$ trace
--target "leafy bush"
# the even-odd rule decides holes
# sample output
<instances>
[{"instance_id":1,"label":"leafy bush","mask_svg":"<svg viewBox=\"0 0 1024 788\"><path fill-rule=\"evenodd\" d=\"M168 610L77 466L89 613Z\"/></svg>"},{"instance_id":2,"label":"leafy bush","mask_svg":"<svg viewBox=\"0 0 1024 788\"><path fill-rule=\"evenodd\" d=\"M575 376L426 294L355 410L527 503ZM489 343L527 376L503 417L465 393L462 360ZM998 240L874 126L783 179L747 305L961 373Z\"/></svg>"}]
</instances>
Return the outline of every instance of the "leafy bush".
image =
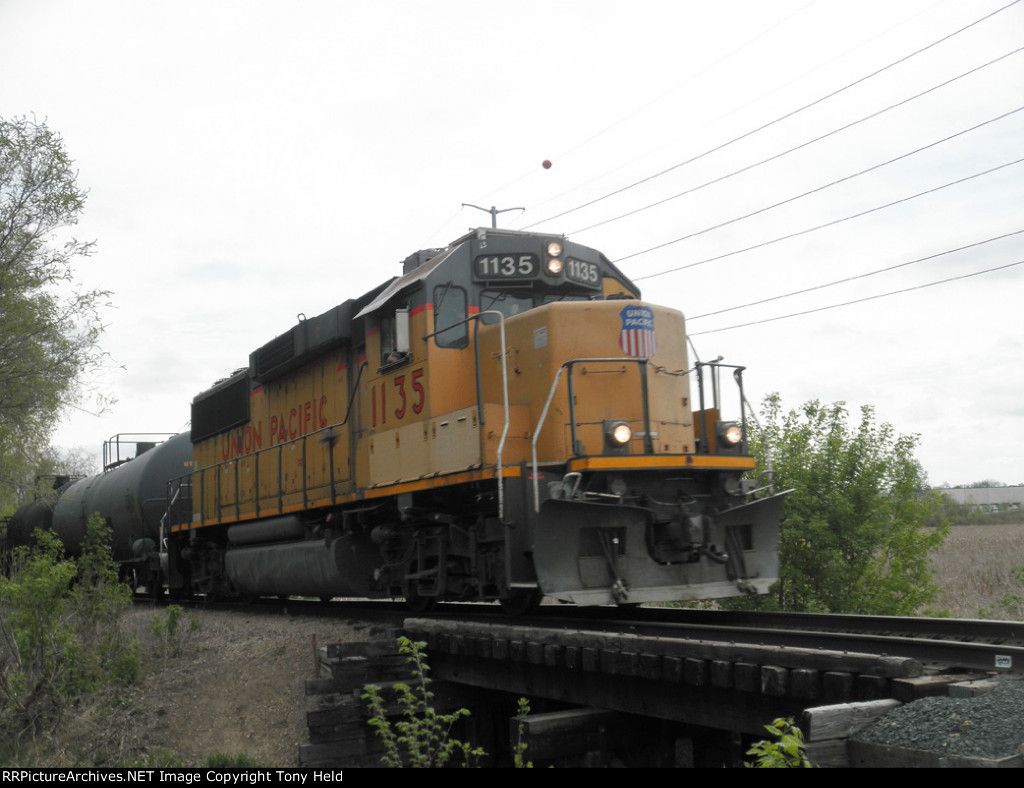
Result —
<instances>
[{"instance_id":1,"label":"leafy bush","mask_svg":"<svg viewBox=\"0 0 1024 788\"><path fill-rule=\"evenodd\" d=\"M811 768L812 766L805 753L805 744L801 730L794 725L791 718L778 718L770 725L763 726L777 741L762 740L756 743L747 751L747 755L754 756L756 761L746 763L747 768Z\"/></svg>"},{"instance_id":2,"label":"leafy bush","mask_svg":"<svg viewBox=\"0 0 1024 788\"><path fill-rule=\"evenodd\" d=\"M118 580L110 549L111 531L96 514L88 522L82 556L76 561L65 556L62 543L53 532L36 531L34 547L19 547L13 552L9 576L0 577L0 748L13 752L21 740L57 726L68 706L86 694L110 685L135 681L141 674L139 644L123 632L120 619L130 604L130 592Z\"/></svg>"},{"instance_id":3,"label":"leafy bush","mask_svg":"<svg viewBox=\"0 0 1024 788\"><path fill-rule=\"evenodd\" d=\"M362 697L367 703L372 716L367 723L375 729L385 748L385 754L380 761L383 766L394 768L407 766L419 768L444 767L454 758L461 758L466 766L474 764L487 754L482 750L450 737L451 728L457 720L470 714L467 709L461 708L450 714L439 714L433 707L434 694L430 689L429 667L424 649L427 644L400 637L398 641L400 654L404 654L412 672L412 684L399 683L393 684L401 719L393 723L389 718L383 698L375 685L366 685Z\"/></svg>"},{"instance_id":4,"label":"leafy bush","mask_svg":"<svg viewBox=\"0 0 1024 788\"><path fill-rule=\"evenodd\" d=\"M824 405L814 400L784 414L778 394L765 398L762 426L753 433L753 445L761 467L766 467L765 452L770 452L776 490L793 489L784 503L779 542L780 580L769 595L740 603L795 611L911 615L939 597L929 568L928 555L941 545L949 529L944 522L933 529L925 525L941 507L938 494L926 492L926 478L914 454L919 437L898 435L890 425L877 422L872 407L862 407L859 422L851 428L844 403Z\"/></svg>"}]
</instances>

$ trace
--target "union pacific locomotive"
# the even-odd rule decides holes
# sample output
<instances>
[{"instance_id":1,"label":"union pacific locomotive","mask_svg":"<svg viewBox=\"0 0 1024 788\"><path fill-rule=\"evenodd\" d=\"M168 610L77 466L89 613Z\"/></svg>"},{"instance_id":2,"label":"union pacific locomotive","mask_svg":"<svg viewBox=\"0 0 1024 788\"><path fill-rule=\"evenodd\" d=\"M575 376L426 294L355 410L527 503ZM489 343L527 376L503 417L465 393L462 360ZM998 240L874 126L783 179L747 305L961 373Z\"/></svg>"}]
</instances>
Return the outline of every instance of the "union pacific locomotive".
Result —
<instances>
[{"instance_id":1,"label":"union pacific locomotive","mask_svg":"<svg viewBox=\"0 0 1024 788\"><path fill-rule=\"evenodd\" d=\"M11 524L11 541L24 541L33 526L54 527L72 552L79 546L88 514L96 510L112 525L125 577L162 594L404 597L415 610L442 600L497 600L511 612L524 612L545 596L580 605L714 598L762 592L776 579L780 497L753 479L740 367L688 362L683 314L639 299L639 290L601 253L558 236L487 228L470 232L445 248L417 251L403 262L403 275L288 330L252 353L246 366L193 399L191 430L65 488L55 506L23 509ZM727 398L736 406L734 421L719 415Z\"/></svg>"}]
</instances>

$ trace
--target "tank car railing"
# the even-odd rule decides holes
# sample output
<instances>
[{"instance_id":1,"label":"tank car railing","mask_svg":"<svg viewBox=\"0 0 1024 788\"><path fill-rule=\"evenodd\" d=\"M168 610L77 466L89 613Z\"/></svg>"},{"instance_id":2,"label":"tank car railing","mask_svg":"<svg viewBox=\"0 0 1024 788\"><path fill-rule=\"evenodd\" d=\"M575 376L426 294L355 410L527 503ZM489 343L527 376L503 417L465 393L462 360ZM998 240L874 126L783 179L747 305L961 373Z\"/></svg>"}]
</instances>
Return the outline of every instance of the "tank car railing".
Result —
<instances>
[{"instance_id":1,"label":"tank car railing","mask_svg":"<svg viewBox=\"0 0 1024 788\"><path fill-rule=\"evenodd\" d=\"M539 495L537 443L563 372L568 369L567 386L570 429L571 451L574 456L578 456L577 427L575 417L575 402L572 369L575 365L584 363L595 364L620 364L635 363L639 370L644 432L644 454L654 453L651 435L647 373L649 358L582 358L565 361L560 366L554 378L531 441L533 488L534 486L535 511L539 511Z\"/></svg>"},{"instance_id":2,"label":"tank car railing","mask_svg":"<svg viewBox=\"0 0 1024 788\"><path fill-rule=\"evenodd\" d=\"M103 471L107 472L139 456L149 450L175 436L175 433L119 433L104 441L102 449L103 457ZM130 456L121 456L123 446L126 452L130 446L134 448L134 453Z\"/></svg>"}]
</instances>

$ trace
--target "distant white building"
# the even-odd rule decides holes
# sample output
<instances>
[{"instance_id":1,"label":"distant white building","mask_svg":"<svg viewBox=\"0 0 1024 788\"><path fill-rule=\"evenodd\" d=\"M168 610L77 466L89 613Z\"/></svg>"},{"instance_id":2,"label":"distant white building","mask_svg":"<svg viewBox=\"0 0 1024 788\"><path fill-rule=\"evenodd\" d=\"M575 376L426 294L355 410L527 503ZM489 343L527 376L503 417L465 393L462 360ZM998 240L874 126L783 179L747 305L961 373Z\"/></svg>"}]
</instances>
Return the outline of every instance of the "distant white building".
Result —
<instances>
[{"instance_id":1,"label":"distant white building","mask_svg":"<svg viewBox=\"0 0 1024 788\"><path fill-rule=\"evenodd\" d=\"M938 492L947 495L956 502L982 508L1001 510L1014 510L1024 508L1024 486L1007 486L1005 487L950 488L937 488Z\"/></svg>"}]
</instances>

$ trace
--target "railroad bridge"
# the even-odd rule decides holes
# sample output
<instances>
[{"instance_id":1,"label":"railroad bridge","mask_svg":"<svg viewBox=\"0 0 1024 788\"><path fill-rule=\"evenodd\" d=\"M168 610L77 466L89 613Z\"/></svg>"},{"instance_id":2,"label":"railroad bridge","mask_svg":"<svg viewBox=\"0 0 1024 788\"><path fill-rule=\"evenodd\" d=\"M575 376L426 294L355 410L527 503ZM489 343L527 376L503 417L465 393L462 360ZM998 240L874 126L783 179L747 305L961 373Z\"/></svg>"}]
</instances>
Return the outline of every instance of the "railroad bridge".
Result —
<instances>
[{"instance_id":1,"label":"railroad bridge","mask_svg":"<svg viewBox=\"0 0 1024 788\"><path fill-rule=\"evenodd\" d=\"M912 657L835 648L828 634L821 634L820 646L782 646L767 633L762 643L695 637L671 637L658 630L630 632L610 626L557 626L423 617L406 619L401 633L413 640L425 642L438 703L471 709L469 739L500 758L512 724L520 726L530 760L563 765L700 766L737 765L752 742L766 737L763 727L779 717L797 718L809 739L808 753L817 765L851 766L848 736L903 702L946 692L951 684L979 679L985 672L940 673ZM381 642L333 644L323 650L324 670L332 675L310 682L310 693L320 698L318 708L310 712L310 741L301 755L304 765L377 765L380 753L359 698L366 683L388 685L400 679L404 666L391 639ZM884 762L886 751L861 747L856 760ZM513 720L518 697L528 698L532 713L523 720Z\"/></svg>"}]
</instances>

